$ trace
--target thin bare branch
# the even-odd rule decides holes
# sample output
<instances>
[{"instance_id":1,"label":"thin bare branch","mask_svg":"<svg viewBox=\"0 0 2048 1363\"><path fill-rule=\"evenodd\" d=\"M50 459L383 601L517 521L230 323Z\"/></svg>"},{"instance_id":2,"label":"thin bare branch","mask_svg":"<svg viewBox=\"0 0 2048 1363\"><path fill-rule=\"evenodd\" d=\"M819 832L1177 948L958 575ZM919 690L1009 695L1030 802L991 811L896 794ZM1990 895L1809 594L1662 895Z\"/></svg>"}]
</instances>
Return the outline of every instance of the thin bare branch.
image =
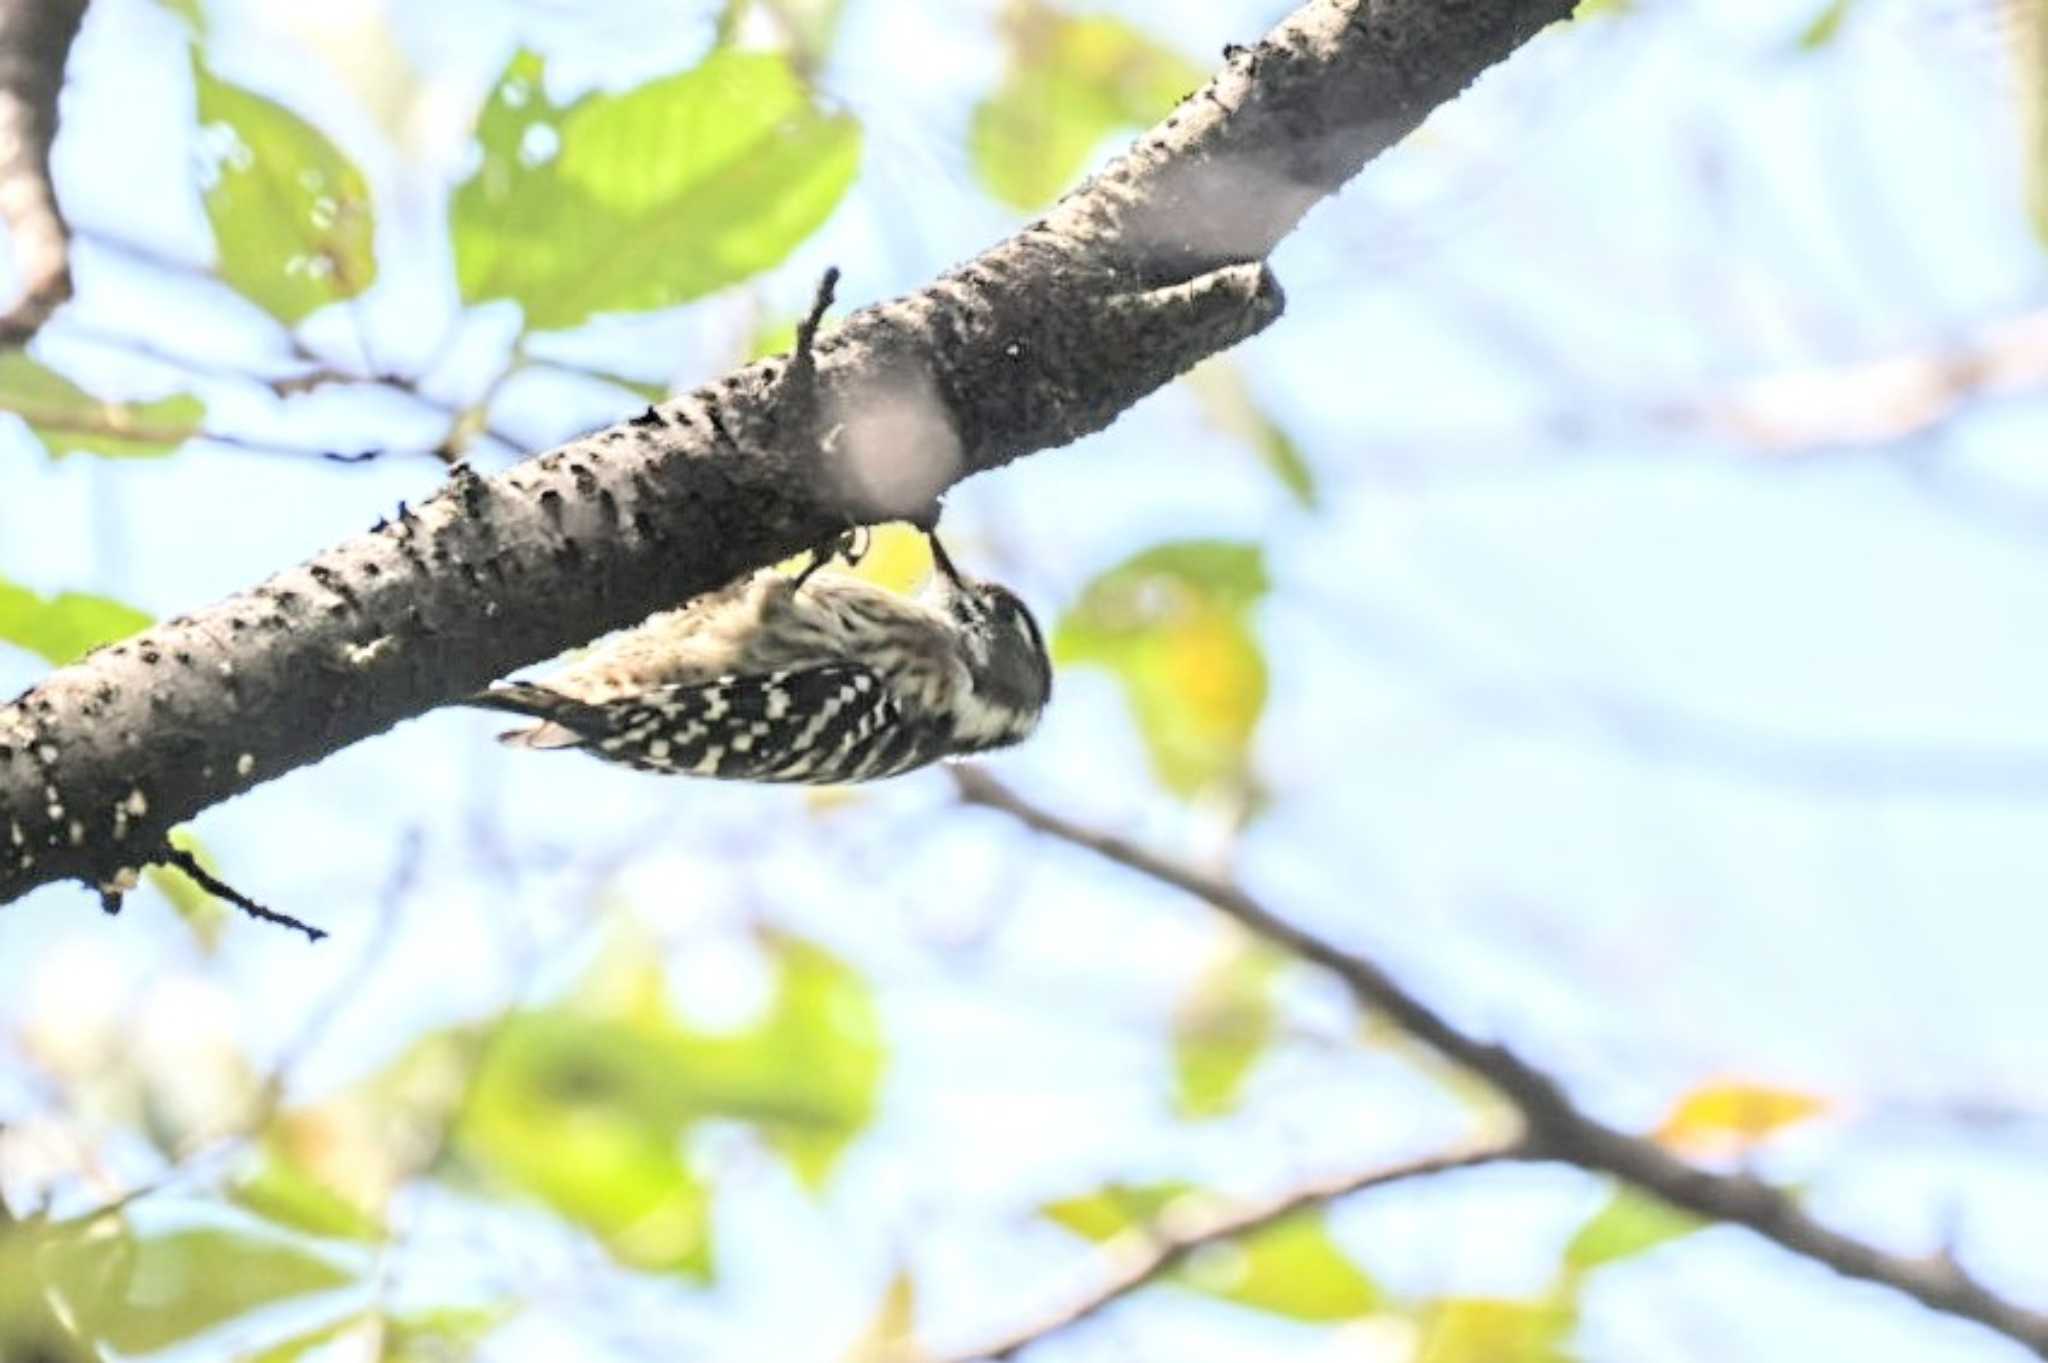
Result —
<instances>
[{"instance_id":1,"label":"thin bare branch","mask_svg":"<svg viewBox=\"0 0 2048 1363\"><path fill-rule=\"evenodd\" d=\"M2039 309L1990 323L1955 342L1832 367L1824 366L1764 376L1702 401L1677 404L1660 416L1669 423L1718 430L1766 453L1793 454L1834 448L1895 443L1932 431L1978 401L2048 392L2048 309Z\"/></svg>"},{"instance_id":2,"label":"thin bare branch","mask_svg":"<svg viewBox=\"0 0 2048 1363\"><path fill-rule=\"evenodd\" d=\"M1131 1294L1161 1280L1203 1248L1251 1234L1357 1193L1475 1167L1544 1158L1527 1140L1506 1145L1416 1159L1301 1185L1274 1199L1249 1206L1201 1203L1125 1233L1101 1247L1114 1270L1096 1290L1001 1338L971 1352L953 1356L947 1363L970 1363L1014 1359L1027 1348L1101 1312Z\"/></svg>"},{"instance_id":3,"label":"thin bare branch","mask_svg":"<svg viewBox=\"0 0 2048 1363\"><path fill-rule=\"evenodd\" d=\"M1411 1036L1488 1082L1516 1109L1542 1157L1610 1176L1688 1212L1750 1229L1783 1249L1821 1263L1846 1276L1891 1287L1931 1308L1978 1322L2048 1358L2048 1316L1995 1294L1945 1251L1917 1258L1892 1254L1828 1228L1807 1214L1789 1194L1747 1175L1718 1175L1675 1158L1654 1143L1598 1121L1574 1105L1557 1081L1506 1046L1466 1032L1394 980L1382 967L1286 921L1237 885L1145 849L1125 839L1074 822L1025 800L979 768L964 766L952 769L963 802L1005 813L1027 826L1200 899L1261 937L1336 974L1360 1004L1384 1015Z\"/></svg>"}]
</instances>

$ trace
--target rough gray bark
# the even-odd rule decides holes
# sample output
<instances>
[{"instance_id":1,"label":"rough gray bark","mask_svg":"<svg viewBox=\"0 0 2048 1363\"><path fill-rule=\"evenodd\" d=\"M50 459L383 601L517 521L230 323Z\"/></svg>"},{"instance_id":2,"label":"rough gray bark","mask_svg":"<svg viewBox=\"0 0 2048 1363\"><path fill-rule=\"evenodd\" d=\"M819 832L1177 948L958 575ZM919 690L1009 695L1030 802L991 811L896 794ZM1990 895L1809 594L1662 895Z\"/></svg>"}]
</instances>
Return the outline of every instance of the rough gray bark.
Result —
<instances>
[{"instance_id":1,"label":"rough gray bark","mask_svg":"<svg viewBox=\"0 0 2048 1363\"><path fill-rule=\"evenodd\" d=\"M21 297L11 310L0 316L0 345L23 343L72 292L68 262L68 229L51 187L48 155L58 127L58 101L68 56L83 18L87 0L0 0L0 217L8 233L15 270L22 283Z\"/></svg>"},{"instance_id":2,"label":"rough gray bark","mask_svg":"<svg viewBox=\"0 0 2048 1363\"><path fill-rule=\"evenodd\" d=\"M851 522L929 515L936 497L957 480L1104 428L1123 410L1208 355L1257 332L1280 314L1282 295L1262 260L1311 206L1537 30L1571 12L1573 0L1310 0L1254 48L1235 50L1223 70L1115 163L1026 228L913 295L861 310L816 343L815 363L766 360L488 479L460 471L433 499L246 592L60 670L0 713L0 902L65 877L119 889L136 867L164 856L166 829L204 808L532 663L814 544Z\"/></svg>"}]
</instances>

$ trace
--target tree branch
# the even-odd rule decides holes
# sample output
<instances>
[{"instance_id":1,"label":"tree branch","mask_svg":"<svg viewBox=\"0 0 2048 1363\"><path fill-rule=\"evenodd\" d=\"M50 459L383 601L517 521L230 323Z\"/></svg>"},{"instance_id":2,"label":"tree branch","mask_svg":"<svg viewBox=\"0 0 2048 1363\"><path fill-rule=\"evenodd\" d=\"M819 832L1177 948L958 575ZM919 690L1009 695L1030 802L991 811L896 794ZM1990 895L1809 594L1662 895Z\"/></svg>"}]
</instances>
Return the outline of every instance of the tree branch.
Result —
<instances>
[{"instance_id":1,"label":"tree branch","mask_svg":"<svg viewBox=\"0 0 2048 1363\"><path fill-rule=\"evenodd\" d=\"M2048 1358L2048 1314L2024 1308L1993 1293L1946 1253L1916 1258L1891 1254L1828 1228L1805 1213L1791 1196L1750 1176L1715 1174L1679 1160L1651 1142L1600 1122L1575 1106L1556 1081L1507 1047L1469 1034L1407 990L1375 963L1332 944L1277 916L1240 887L1029 803L977 767L957 767L952 770L963 802L1005 813L1030 827L1198 898L1259 936L1336 974L1359 1003L1386 1016L1407 1033L1488 1082L1518 1111L1530 1143L1540 1156L1615 1178L1687 1212L1748 1228L1780 1247L1830 1267L1840 1274L1893 1288L1934 1309L1978 1322Z\"/></svg>"},{"instance_id":2,"label":"tree branch","mask_svg":"<svg viewBox=\"0 0 2048 1363\"><path fill-rule=\"evenodd\" d=\"M9 236L15 268L22 282L22 297L0 317L0 345L20 345L71 295L68 230L50 182L49 156L58 126L58 100L70 51L83 19L87 0L0 0L0 217Z\"/></svg>"},{"instance_id":3,"label":"tree branch","mask_svg":"<svg viewBox=\"0 0 2048 1363\"><path fill-rule=\"evenodd\" d=\"M163 856L166 829L196 812L534 662L818 543L849 524L924 514L952 482L1104 428L1128 407L1204 357L1260 331L1280 314L1282 294L1262 259L1312 205L1538 29L1569 14L1573 0L1310 0L1114 162L1032 224L914 295L863 309L817 342L807 401L785 402L785 358L767 359L487 480L460 469L433 499L242 594L64 668L0 713L0 904L55 879L118 884L124 870Z\"/></svg>"},{"instance_id":4,"label":"tree branch","mask_svg":"<svg viewBox=\"0 0 2048 1363\"><path fill-rule=\"evenodd\" d=\"M1705 427L1771 454L1795 455L1813 451L1897 443L1940 427L1976 402L2038 393L2048 385L2048 309L2035 309L1983 325L1959 339L1870 360L1764 375L1708 399L1675 403L1656 415L1668 425Z\"/></svg>"},{"instance_id":5,"label":"tree branch","mask_svg":"<svg viewBox=\"0 0 2048 1363\"><path fill-rule=\"evenodd\" d=\"M1303 1185L1275 1199L1249 1207L1205 1206L1195 1217L1174 1217L1171 1224L1161 1221L1125 1233L1137 1239L1131 1253L1115 1258L1115 1272L1096 1291L1000 1339L969 1353L955 1356L951 1363L1013 1359L1027 1348L1098 1313L1127 1296L1164 1278L1200 1249L1248 1235L1356 1193L1478 1166L1542 1158L1527 1141L1503 1146L1418 1159ZM1124 1236L1111 1244L1121 1249Z\"/></svg>"}]
</instances>

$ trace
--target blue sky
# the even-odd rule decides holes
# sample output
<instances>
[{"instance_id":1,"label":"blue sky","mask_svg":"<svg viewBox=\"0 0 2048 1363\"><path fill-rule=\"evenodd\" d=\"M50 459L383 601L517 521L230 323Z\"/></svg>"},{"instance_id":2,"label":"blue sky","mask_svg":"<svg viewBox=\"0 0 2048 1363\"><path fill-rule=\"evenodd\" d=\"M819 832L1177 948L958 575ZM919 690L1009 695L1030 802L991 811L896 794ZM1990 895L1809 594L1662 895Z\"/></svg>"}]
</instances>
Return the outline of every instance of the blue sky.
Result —
<instances>
[{"instance_id":1,"label":"blue sky","mask_svg":"<svg viewBox=\"0 0 2048 1363\"><path fill-rule=\"evenodd\" d=\"M1309 514L1177 391L1155 396L1106 433L961 487L947 513L962 559L996 567L1050 617L1095 574L1161 539L1221 535L1263 543L1277 584L1259 619L1274 678L1258 756L1274 804L1237 847L1154 787L1118 692L1104 674L1066 674L1042 736L1000 763L1005 780L1074 815L1237 870L1290 916L1375 955L1469 1026L1515 1040L1610 1120L1645 1127L1703 1079L1731 1075L1825 1094L1838 1114L1763 1157L1849 1230L1912 1251L1954 1226L1970 1264L2003 1290L2046 1302L2047 883L2048 657L2040 399L1986 402L1912 441L1767 454L1656 412L1725 400L1752 379L1935 349L2042 304L2043 254L2024 217L2018 116L1989 19L1865 2L1823 51L1797 50L1803 10L1764 3L1668 6L1538 41L1313 216L1276 256L1289 313L1238 357L1323 480L1325 505ZM822 1205L711 1137L729 1274L708 1302L634 1282L583 1291L589 1264L538 1219L423 1192L408 1292L485 1217L503 1253L490 1270L554 1286L499 1342L504 1357L542 1357L579 1321L620 1321L620 1357L667 1337L698 1357L830 1358L862 1326L899 1258L918 1269L933 1337L975 1339L1018 1282L1060 1284L1075 1242L1020 1220L1035 1203L1113 1176L1185 1176L1249 1192L1430 1147L1463 1113L1383 1050L1342 1046L1353 1020L1318 980L1289 981L1288 1032L1237 1117L1191 1127L1160 1103L1172 1009L1221 942L1215 922L1175 896L953 806L940 775L898 781L825 813L790 792L710 788L496 750L489 716L433 714L206 814L196 826L240 886L336 930L328 950L238 924L210 962L145 895L113 926L75 888L46 889L0 914L0 1028L211 1001L225 1035L261 1061L365 949L382 962L291 1076L308 1095L375 1069L410 1035L566 983L588 951L595 904L630 904L676 952L679 1005L716 1019L748 1011L746 924L758 916L828 943L876 981L895 1057L885 1110ZM629 83L691 61L711 32L695 5L396 4L353 38L293 5L214 4L216 66L317 121L373 174L384 273L362 319L384 364L432 354L455 306L440 226L442 185L462 173L467 114L519 42L545 49L564 90ZM822 86L868 129L863 175L828 227L758 286L660 319L598 324L563 348L689 380L727 367L759 310L794 311L833 262L846 306L915 287L1015 221L974 183L962 129L1002 62L982 6L855 0ZM247 585L431 489L439 470L420 458L352 466L204 448L148 464L58 463L0 422L0 576L45 590L101 591L166 616ZM211 247L188 177L194 142L176 24L145 0L99 0L77 63L57 171L82 243L79 303L45 336L43 355L105 385L164 383L171 371L94 347L82 330L131 330L229 367L275 344L266 322L197 285L160 282L92 239L116 235L199 261ZM1721 1231L1611 1271L1590 1302L1580 1347L1587 1360L1885 1358L2015 1360L2020 1351ZM1336 1230L1371 1272L1412 1291L1530 1291L1599 1192L1576 1174L1479 1174L1345 1204ZM1391 1348L1156 1293L1045 1357L1352 1358ZM432 438L429 413L304 399L281 414L218 382L219 410L299 440ZM1279 4L1147 5L1112 5L1203 64L1280 13ZM506 423L541 444L616 417L606 393L538 381L507 391ZM490 311L465 320L446 391L475 382L515 327ZM423 867L390 943L376 946L376 904L410 830ZM365 103L397 52L426 94L382 124ZM37 1093L0 1058L0 1121L35 1109ZM315 347L349 356L354 324L337 310L306 328ZM40 664L0 649L0 690L31 683ZM150 1177L147 1152L115 1150L117 1176ZM795 1272L813 1309L779 1310Z\"/></svg>"}]
</instances>

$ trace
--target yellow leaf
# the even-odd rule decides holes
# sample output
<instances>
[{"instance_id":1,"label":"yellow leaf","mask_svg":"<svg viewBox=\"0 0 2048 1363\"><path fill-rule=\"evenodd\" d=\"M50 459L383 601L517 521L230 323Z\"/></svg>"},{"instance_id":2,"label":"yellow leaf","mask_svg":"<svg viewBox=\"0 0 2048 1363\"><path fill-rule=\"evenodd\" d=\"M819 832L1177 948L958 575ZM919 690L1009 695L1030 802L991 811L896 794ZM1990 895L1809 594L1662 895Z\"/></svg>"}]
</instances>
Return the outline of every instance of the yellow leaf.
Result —
<instances>
[{"instance_id":1,"label":"yellow leaf","mask_svg":"<svg viewBox=\"0 0 2048 1363\"><path fill-rule=\"evenodd\" d=\"M857 576L898 593L908 593L921 585L934 569L934 562L926 535L908 523L892 522L872 528L866 552L854 569Z\"/></svg>"},{"instance_id":2,"label":"yellow leaf","mask_svg":"<svg viewBox=\"0 0 2048 1363\"><path fill-rule=\"evenodd\" d=\"M909 1363L924 1356L915 1341L915 1315L916 1301L915 1282L906 1271L898 1270L891 1280L873 1320L845 1356L847 1363Z\"/></svg>"},{"instance_id":3,"label":"yellow leaf","mask_svg":"<svg viewBox=\"0 0 2048 1363\"><path fill-rule=\"evenodd\" d=\"M1160 780L1170 789L1188 797L1209 793L1243 793L1256 789L1250 765L1251 741L1267 696L1267 668L1251 616L1268 585L1259 548L1220 541L1186 541L1157 546L1104 573L1091 583L1054 629L1053 654L1060 663L1108 667L1122 683Z\"/></svg>"},{"instance_id":4,"label":"yellow leaf","mask_svg":"<svg viewBox=\"0 0 2048 1363\"><path fill-rule=\"evenodd\" d=\"M869 528L864 532L865 544L859 562L850 567L842 562L836 567L898 594L910 594L921 586L934 569L934 561L924 532L904 522L890 522ZM779 565L783 571L795 573L811 565L811 555L807 553L792 557Z\"/></svg>"},{"instance_id":5,"label":"yellow leaf","mask_svg":"<svg viewBox=\"0 0 2048 1363\"><path fill-rule=\"evenodd\" d=\"M1763 1142L1781 1130L1827 1111L1829 1104L1821 1098L1796 1091L1740 1081L1717 1081L1700 1087L1681 1099L1653 1133L1659 1144L1695 1157L1739 1155Z\"/></svg>"},{"instance_id":6,"label":"yellow leaf","mask_svg":"<svg viewBox=\"0 0 2048 1363\"><path fill-rule=\"evenodd\" d=\"M1415 1356L1417 1363L1571 1363L1563 1345L1575 1325L1573 1309L1565 1303L1484 1298L1447 1298L1431 1304L1421 1317L1422 1335Z\"/></svg>"}]
</instances>

